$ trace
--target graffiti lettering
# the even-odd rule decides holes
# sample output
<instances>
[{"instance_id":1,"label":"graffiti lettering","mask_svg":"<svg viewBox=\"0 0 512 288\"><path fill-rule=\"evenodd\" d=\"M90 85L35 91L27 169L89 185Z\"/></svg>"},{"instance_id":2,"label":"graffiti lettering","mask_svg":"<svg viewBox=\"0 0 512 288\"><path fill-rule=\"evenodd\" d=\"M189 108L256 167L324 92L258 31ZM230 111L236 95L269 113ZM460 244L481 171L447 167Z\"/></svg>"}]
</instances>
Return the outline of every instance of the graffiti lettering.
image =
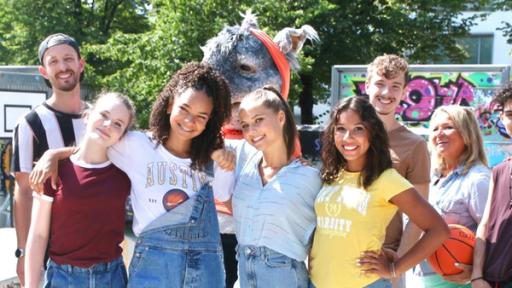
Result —
<instances>
[{"instance_id":1,"label":"graffiti lettering","mask_svg":"<svg viewBox=\"0 0 512 288\"><path fill-rule=\"evenodd\" d=\"M474 87L476 86L459 74L455 81L449 81L441 86L441 77L432 77L428 78L423 76L414 76L407 84L405 90L406 95L405 99L401 101L400 105L397 109L397 113L401 115L403 121L409 121L416 122L429 120L434 110L438 107L444 105L454 104L466 106L470 106L474 99ZM355 81L355 89L354 93L357 95L366 95L364 82L360 81Z\"/></svg>"}]
</instances>

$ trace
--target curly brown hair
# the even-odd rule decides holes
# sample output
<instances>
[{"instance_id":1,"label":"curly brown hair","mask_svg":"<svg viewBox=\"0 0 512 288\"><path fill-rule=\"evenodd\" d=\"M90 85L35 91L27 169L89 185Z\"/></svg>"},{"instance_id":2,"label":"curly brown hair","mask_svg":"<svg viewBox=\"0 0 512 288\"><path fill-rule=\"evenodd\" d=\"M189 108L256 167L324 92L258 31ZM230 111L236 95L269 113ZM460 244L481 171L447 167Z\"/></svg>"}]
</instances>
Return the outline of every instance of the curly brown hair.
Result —
<instances>
[{"instance_id":1,"label":"curly brown hair","mask_svg":"<svg viewBox=\"0 0 512 288\"><path fill-rule=\"evenodd\" d=\"M383 76L387 79L392 79L396 77L402 72L404 76L405 85L408 81L408 64L406 60L396 55L392 54L385 54L375 58L367 67L367 81L369 81L371 76L374 72L378 75Z\"/></svg>"},{"instance_id":2,"label":"curly brown hair","mask_svg":"<svg viewBox=\"0 0 512 288\"><path fill-rule=\"evenodd\" d=\"M369 146L363 171L361 171L359 182L365 189L369 186L387 169L392 167L392 163L389 148L389 142L387 133L382 122L379 118L374 108L367 99L361 96L356 96L343 99L334 110L331 114L330 122L324 132L322 139L321 157L323 164L321 172L322 181L327 184L330 184L337 180L342 169L346 168L347 162L335 145L334 132L340 116L343 112L350 110L356 112L360 118L369 135Z\"/></svg>"},{"instance_id":3,"label":"curly brown hair","mask_svg":"<svg viewBox=\"0 0 512 288\"><path fill-rule=\"evenodd\" d=\"M512 100L512 83L508 83L508 84L498 91L493 100L493 102L494 102L500 106L500 109L503 109L506 103L507 102L511 100Z\"/></svg>"},{"instance_id":4,"label":"curly brown hair","mask_svg":"<svg viewBox=\"0 0 512 288\"><path fill-rule=\"evenodd\" d=\"M203 132L193 139L190 147L191 169L203 170L208 162L211 161L211 155L214 150L223 147L223 140L221 134L221 127L225 121L229 119L231 114L230 103L231 95L228 84L223 77L215 71L210 65L202 63L192 62L185 65L173 75L156 100L151 111L149 127L153 138L159 144L165 144L169 137L171 128L169 119L168 108L173 102L175 98L189 88L203 92L212 99L213 108L205 128Z\"/></svg>"}]
</instances>

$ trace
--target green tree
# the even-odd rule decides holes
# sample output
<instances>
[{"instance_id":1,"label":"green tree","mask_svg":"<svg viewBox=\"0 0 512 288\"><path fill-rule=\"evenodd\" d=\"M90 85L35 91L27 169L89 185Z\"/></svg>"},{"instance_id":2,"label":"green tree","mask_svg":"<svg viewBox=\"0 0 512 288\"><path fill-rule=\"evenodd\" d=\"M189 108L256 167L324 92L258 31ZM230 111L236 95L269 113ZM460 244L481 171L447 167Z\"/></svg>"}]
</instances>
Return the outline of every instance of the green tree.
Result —
<instances>
[{"instance_id":1,"label":"green tree","mask_svg":"<svg viewBox=\"0 0 512 288\"><path fill-rule=\"evenodd\" d=\"M422 64L429 63L446 57L454 61L462 60L465 56L464 51L457 45L453 39L466 35L473 22L473 18L464 19L460 18L461 12L464 8L463 1L445 1L441 0L423 1L412 0L394 1L371 1L367 0L353 1L340 0L336 1L320 1L319 9L305 8L305 20L315 27L319 32L322 42L318 49L306 50L307 55L314 60L312 68L300 74L300 78L305 87L314 84L314 88L304 89L301 95L302 123L313 123L312 106L319 97L312 97L311 90L320 95L329 95L320 89L330 83L331 66L335 64L365 64L371 62L375 57L384 53L392 53L404 56L412 63Z\"/></svg>"},{"instance_id":2,"label":"green tree","mask_svg":"<svg viewBox=\"0 0 512 288\"><path fill-rule=\"evenodd\" d=\"M497 0L493 1L489 0L491 3L491 8L492 10L505 11L511 11L512 9L512 1L508 0ZM512 44L512 20L506 22L504 21L501 23L503 26L497 29L501 31L502 31L504 36L508 38L506 43ZM512 53L512 50L507 52Z\"/></svg>"},{"instance_id":3,"label":"green tree","mask_svg":"<svg viewBox=\"0 0 512 288\"><path fill-rule=\"evenodd\" d=\"M260 0L256 1L240 0L119 0L55 1L4 0L8 3L0 10L0 53L0 61L5 64L31 64L37 61L34 56L39 42L44 36L60 30L75 36L82 42L84 56L89 64L87 71L87 81L95 87L120 91L130 95L137 105L140 127L146 127L152 101L172 74L184 63L194 60L199 61L203 58L200 46L226 26L239 24L242 19L239 13L251 8L259 17L260 27L272 36L284 27L299 27L304 24L311 24L319 33L321 43L314 46L307 43L300 58L302 69L293 79L290 100L300 105L302 112L302 123L314 122L312 111L313 104L327 97L332 64L362 64L370 62L375 56L384 53L394 53L404 55L413 63L431 63L439 59L461 60L466 55L453 39L467 35L469 27L473 24L473 18L461 19L461 12L467 5L464 1L422 0L360 0L356 1L340 0ZM474 0L479 3L489 0Z\"/></svg>"},{"instance_id":4,"label":"green tree","mask_svg":"<svg viewBox=\"0 0 512 288\"><path fill-rule=\"evenodd\" d=\"M383 53L394 53L404 55L413 63L429 63L444 58L459 60L466 56L463 51L452 39L466 35L473 19L460 19L460 13L465 7L461 1L411 1L371 1L367 0L353 1L342 0L334 1L319 0L285 1L266 0L254 1L223 1L213 0L167 1L152 1L153 9L150 16L153 20L151 30L142 35L117 34L103 47L97 47L96 53L111 61L122 64L121 69L100 77L102 85L125 91L135 98L139 108L146 110L171 73L182 64L191 60L200 60L202 56L199 47L218 32L225 25L234 25L241 21L240 12L250 8L259 16L260 27L272 36L285 26L298 27L304 24L310 24L318 30L322 42L316 46L306 45L301 61L302 69L294 78L291 101L300 105L302 112L302 123L310 123L314 121L312 109L314 103L327 96L332 64L361 64L370 62L376 56ZM147 113L142 113L141 125L147 122Z\"/></svg>"},{"instance_id":5,"label":"green tree","mask_svg":"<svg viewBox=\"0 0 512 288\"><path fill-rule=\"evenodd\" d=\"M147 127L151 104L171 75L185 63L191 61L200 61L202 57L201 45L205 44L207 39L211 38L226 25L236 23L242 18L238 15L240 1L214 1L182 0L168 1L156 0L151 2L151 10L148 15L150 29L143 33L124 33L120 31L116 33L104 44L89 45L88 53L96 59L92 78L99 87L123 92L134 100L136 106L139 128Z\"/></svg>"},{"instance_id":6,"label":"green tree","mask_svg":"<svg viewBox=\"0 0 512 288\"><path fill-rule=\"evenodd\" d=\"M37 49L40 42L47 36L54 33L61 32L71 35L81 43L104 43L110 36L112 32L135 33L144 31L148 29L147 9L149 4L146 0L90 0L86 1L74 0L48 0L42 1L20 0L3 0L0 9L0 59L2 64L11 65L20 65L37 64Z\"/></svg>"}]
</instances>

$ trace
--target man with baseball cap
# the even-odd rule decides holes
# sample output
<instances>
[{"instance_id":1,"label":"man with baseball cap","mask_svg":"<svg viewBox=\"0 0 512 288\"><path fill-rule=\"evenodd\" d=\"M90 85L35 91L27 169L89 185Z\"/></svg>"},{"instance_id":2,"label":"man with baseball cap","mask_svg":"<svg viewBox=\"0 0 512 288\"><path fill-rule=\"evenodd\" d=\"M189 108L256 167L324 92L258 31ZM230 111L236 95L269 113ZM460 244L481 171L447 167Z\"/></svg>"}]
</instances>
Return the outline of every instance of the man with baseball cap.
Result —
<instances>
[{"instance_id":1,"label":"man with baseball cap","mask_svg":"<svg viewBox=\"0 0 512 288\"><path fill-rule=\"evenodd\" d=\"M29 174L33 167L34 162L39 160L43 153L48 149L74 145L79 142L86 129L80 115L87 106L80 98L80 82L83 75L85 62L81 57L78 43L71 37L61 33L48 36L39 46L38 55L40 63L39 72L45 79L46 84L52 89L51 97L22 117L18 122L13 134L13 145L12 172L15 177L14 202L14 217L17 239L17 247L15 254L18 259L17 268L17 273L22 286L24 282L24 252L30 224L32 204L32 192L29 182Z\"/></svg>"}]
</instances>

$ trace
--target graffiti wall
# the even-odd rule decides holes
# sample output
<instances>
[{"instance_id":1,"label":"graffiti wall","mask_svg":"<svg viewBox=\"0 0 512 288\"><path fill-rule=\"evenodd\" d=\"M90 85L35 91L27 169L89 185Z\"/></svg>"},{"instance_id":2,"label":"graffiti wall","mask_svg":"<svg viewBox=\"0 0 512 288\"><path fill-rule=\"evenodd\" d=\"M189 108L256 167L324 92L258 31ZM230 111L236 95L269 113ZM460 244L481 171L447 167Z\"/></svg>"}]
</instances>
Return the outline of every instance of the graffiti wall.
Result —
<instances>
[{"instance_id":1,"label":"graffiti wall","mask_svg":"<svg viewBox=\"0 0 512 288\"><path fill-rule=\"evenodd\" d=\"M484 139L486 151L491 165L495 165L512 152L512 142L499 119L497 108L491 101L495 93L502 85L510 80L508 66L500 67L493 66L485 72L486 67L482 67L481 71L475 71L465 72L463 65L459 71L444 72L440 69L447 68L442 66L432 72L416 71L411 67L410 79L406 87L406 96L397 109L397 117L417 133L428 137L428 125L431 115L438 106L453 104L474 107ZM336 66L332 69L338 73L337 77L333 77L333 85L338 85L333 91L335 101L345 97L356 95L365 95L366 66L347 69L334 69L344 66Z\"/></svg>"}]
</instances>

